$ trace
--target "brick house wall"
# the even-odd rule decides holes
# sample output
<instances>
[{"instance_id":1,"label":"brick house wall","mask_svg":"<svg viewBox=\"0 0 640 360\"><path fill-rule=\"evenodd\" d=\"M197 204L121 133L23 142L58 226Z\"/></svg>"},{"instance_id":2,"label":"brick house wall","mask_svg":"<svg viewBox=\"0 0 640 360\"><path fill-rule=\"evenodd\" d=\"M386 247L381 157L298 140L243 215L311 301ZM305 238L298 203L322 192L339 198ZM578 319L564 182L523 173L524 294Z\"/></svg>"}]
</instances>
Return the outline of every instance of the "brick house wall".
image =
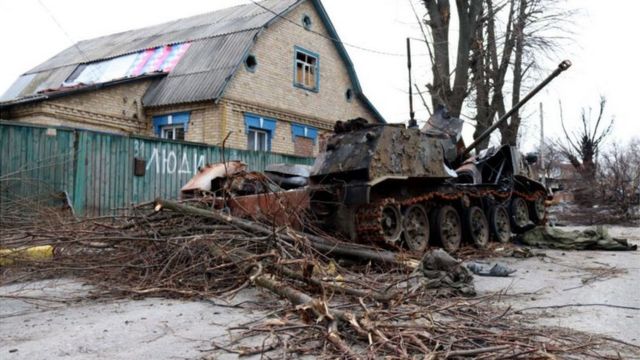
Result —
<instances>
[{"instance_id":1,"label":"brick house wall","mask_svg":"<svg viewBox=\"0 0 640 360\"><path fill-rule=\"evenodd\" d=\"M185 133L185 140L221 146L225 136L230 133L226 146L232 148L247 149L247 135L245 129L245 114L249 113L278 120L271 142L271 151L284 154L313 155L317 153L322 141L332 130L335 121L361 117L371 120L377 118L356 96L347 101L346 92L353 86L346 66L332 41L313 32L329 35L312 3L308 0L286 15L289 20L301 25L303 16L310 16L312 24L312 32L281 19L277 21L263 31L250 53L257 59L257 66L253 72L241 65L227 86L221 100L148 108L143 108L141 100L153 80L149 79L133 81L49 100L14 106L0 113L0 118L11 119L44 125L57 125L124 134L155 136L152 117L180 112L190 112L188 129ZM317 92L294 87L294 50L296 46L319 55L319 88ZM306 125L317 129L318 135L316 141L293 136L292 127L293 123Z\"/></svg>"},{"instance_id":2,"label":"brick house wall","mask_svg":"<svg viewBox=\"0 0 640 360\"><path fill-rule=\"evenodd\" d=\"M311 157L314 155L315 147L313 140L309 138L299 137L294 138L294 155L306 157Z\"/></svg>"},{"instance_id":3,"label":"brick house wall","mask_svg":"<svg viewBox=\"0 0 640 360\"><path fill-rule=\"evenodd\" d=\"M346 100L346 92L353 87L346 67L321 20L311 2L307 1L296 8L284 17L302 26L303 15L310 16L312 24L311 32L286 20L278 21L261 34L250 53L256 57L257 65L253 72L243 66L238 70L226 89L224 99L235 104L232 122L235 128L240 130L230 137L229 142L236 147L246 146L246 138L243 114L245 108L264 109L258 115L268 116L271 114L280 116L269 116L279 120L274 137L272 151L292 154L295 150L290 127L292 122L310 125L318 129L321 134L331 131L336 121L362 117L372 121L376 118L359 99ZM294 50L296 46L319 55L319 92L314 92L294 86ZM314 146L314 154L318 152L318 140ZM312 32L320 33L323 37Z\"/></svg>"},{"instance_id":4,"label":"brick house wall","mask_svg":"<svg viewBox=\"0 0 640 360\"><path fill-rule=\"evenodd\" d=\"M12 119L22 122L45 125L72 127L123 134L129 133L142 134L150 134L150 128L141 105L141 100L149 85L151 80L141 80L111 86L103 89L89 91L44 101L14 106L0 113L0 118L7 119Z\"/></svg>"}]
</instances>

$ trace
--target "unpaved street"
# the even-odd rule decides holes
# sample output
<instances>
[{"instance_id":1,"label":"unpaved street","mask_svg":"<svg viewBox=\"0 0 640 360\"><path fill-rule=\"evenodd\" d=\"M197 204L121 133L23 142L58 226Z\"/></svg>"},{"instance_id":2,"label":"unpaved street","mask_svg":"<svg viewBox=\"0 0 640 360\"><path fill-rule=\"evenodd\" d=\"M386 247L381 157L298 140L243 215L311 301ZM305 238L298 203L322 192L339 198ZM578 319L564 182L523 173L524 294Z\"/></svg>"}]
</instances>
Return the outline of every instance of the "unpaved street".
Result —
<instances>
[{"instance_id":1,"label":"unpaved street","mask_svg":"<svg viewBox=\"0 0 640 360\"><path fill-rule=\"evenodd\" d=\"M507 296L502 297L501 305L511 306L513 311L534 307L565 306L567 307L525 310L525 313L539 316L535 323L543 325L566 327L608 335L640 346L640 286L637 281L640 277L640 251L619 252L601 251L565 251L544 249L533 251L547 256L524 259L506 258L490 259L507 265L519 271L507 278L487 277L475 276L476 289L481 293L503 291ZM614 237L628 238L633 244L640 244L640 228L611 227L610 234ZM567 306L565 305L580 305L599 304L592 306ZM581 226L562 229L581 229ZM631 307L636 309L626 309L621 307Z\"/></svg>"},{"instance_id":2,"label":"unpaved street","mask_svg":"<svg viewBox=\"0 0 640 360\"><path fill-rule=\"evenodd\" d=\"M165 359L190 359L208 356L221 359L238 357L221 350L215 350L213 343L226 344L233 339L227 330L231 327L264 318L268 313L262 305L274 298L254 290L245 290L227 303L221 300L210 302L149 298L142 300L91 300L86 298L89 288L74 280L59 279L0 287L0 359L127 359L142 358ZM640 289L637 284L640 274L640 252L568 251L546 250L533 250L546 255L525 259L508 258L486 259L487 263L499 261L519 271L507 278L474 276L479 295L502 292L498 306L511 307L510 312L522 311L526 315L522 321L531 321L532 326L540 325L566 327L605 335L640 346ZM640 244L640 230L631 228L612 228L612 236L629 238L633 243ZM561 306L559 308L531 309L531 307Z\"/></svg>"}]
</instances>

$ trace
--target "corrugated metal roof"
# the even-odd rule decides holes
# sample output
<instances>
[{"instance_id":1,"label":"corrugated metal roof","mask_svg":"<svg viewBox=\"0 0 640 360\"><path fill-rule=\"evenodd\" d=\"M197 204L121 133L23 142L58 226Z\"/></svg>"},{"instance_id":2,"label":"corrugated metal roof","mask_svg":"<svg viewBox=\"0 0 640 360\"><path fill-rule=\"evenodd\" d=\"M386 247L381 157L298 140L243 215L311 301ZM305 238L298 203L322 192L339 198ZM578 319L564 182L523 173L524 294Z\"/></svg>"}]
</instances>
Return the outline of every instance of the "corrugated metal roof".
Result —
<instances>
[{"instance_id":1,"label":"corrugated metal roof","mask_svg":"<svg viewBox=\"0 0 640 360\"><path fill-rule=\"evenodd\" d=\"M166 79L157 80L153 88L145 98L145 104L150 106L214 98L219 94L248 49L252 46L256 33L277 16L254 4L247 4L173 21L145 28L114 34L80 42L70 47L24 74L9 88L0 101L9 101L34 95L45 89L59 88L76 67L80 64L109 59L143 50L176 43L191 42L193 46L185 54L176 67ZM301 0L265 0L261 4L277 13L286 12ZM178 84L187 88L174 88ZM200 76L185 76L198 73ZM186 78L191 82L186 84Z\"/></svg>"},{"instance_id":2,"label":"corrugated metal roof","mask_svg":"<svg viewBox=\"0 0 640 360\"><path fill-rule=\"evenodd\" d=\"M4 94L0 98L0 102L18 98L20 95L31 82L35 78L36 74L27 74L20 77L12 84L10 88L6 90Z\"/></svg>"},{"instance_id":3,"label":"corrugated metal roof","mask_svg":"<svg viewBox=\"0 0 640 360\"><path fill-rule=\"evenodd\" d=\"M279 17L273 13L284 14L306 0L263 0L259 6L251 3L148 27L114 34L80 42L70 47L21 76L0 99L0 106L7 106L28 99L43 99L37 93L42 90L59 88L79 64L104 60L162 46L190 42L191 46L173 70L165 77L154 81L144 97L143 102L145 106L156 106L215 99L221 96L227 83L254 43L257 33ZM320 0L309 0L318 12L331 37L348 70L355 92L372 111L381 123L385 121L362 93L353 65Z\"/></svg>"},{"instance_id":4,"label":"corrugated metal roof","mask_svg":"<svg viewBox=\"0 0 640 360\"><path fill-rule=\"evenodd\" d=\"M220 36L224 35L263 27L267 23L275 17L275 15L253 4L247 4L178 20L145 28L127 31L80 42L57 55L26 73L31 73L66 65L84 63L118 56L164 45ZM262 5L269 8L278 13L285 11L299 0L265 0Z\"/></svg>"},{"instance_id":5,"label":"corrugated metal roof","mask_svg":"<svg viewBox=\"0 0 640 360\"><path fill-rule=\"evenodd\" d=\"M156 106L214 99L219 97L227 81L234 73L236 68L252 45L255 36L259 30L253 30L220 37L211 38L193 42L188 52L189 56L185 56L168 76L153 83L143 98L143 105L148 106Z\"/></svg>"}]
</instances>

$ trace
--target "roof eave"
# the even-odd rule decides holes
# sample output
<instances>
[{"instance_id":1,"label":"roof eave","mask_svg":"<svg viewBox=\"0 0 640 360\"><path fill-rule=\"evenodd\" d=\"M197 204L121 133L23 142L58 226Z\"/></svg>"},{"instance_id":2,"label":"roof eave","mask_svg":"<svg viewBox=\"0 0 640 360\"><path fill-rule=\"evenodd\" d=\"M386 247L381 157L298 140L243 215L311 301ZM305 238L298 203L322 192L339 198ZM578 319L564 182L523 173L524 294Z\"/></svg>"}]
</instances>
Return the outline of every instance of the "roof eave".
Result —
<instances>
[{"instance_id":1,"label":"roof eave","mask_svg":"<svg viewBox=\"0 0 640 360\"><path fill-rule=\"evenodd\" d=\"M384 118L364 94L363 92L353 64L329 17L325 9L320 0L311 0L315 8L327 30L339 54L347 66L347 70L351 80L355 92L358 96L373 113L377 118L378 121L382 123L387 123Z\"/></svg>"},{"instance_id":2,"label":"roof eave","mask_svg":"<svg viewBox=\"0 0 640 360\"><path fill-rule=\"evenodd\" d=\"M0 109L4 109L12 106L32 103L60 98L81 93L94 91L131 82L162 77L168 75L165 73L153 73L131 78L118 79L107 82L94 84L81 87L64 90L59 90L46 93L37 94L32 96L19 98L3 102L0 102Z\"/></svg>"}]
</instances>

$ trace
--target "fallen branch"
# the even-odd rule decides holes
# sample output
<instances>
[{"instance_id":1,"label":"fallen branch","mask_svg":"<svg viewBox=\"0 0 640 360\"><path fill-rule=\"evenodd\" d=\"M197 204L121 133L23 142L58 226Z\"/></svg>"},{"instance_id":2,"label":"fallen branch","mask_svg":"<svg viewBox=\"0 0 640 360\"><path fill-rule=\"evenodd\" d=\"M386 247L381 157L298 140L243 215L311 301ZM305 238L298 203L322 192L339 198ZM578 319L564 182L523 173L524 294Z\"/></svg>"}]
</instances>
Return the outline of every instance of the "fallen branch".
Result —
<instances>
[{"instance_id":1,"label":"fallen branch","mask_svg":"<svg viewBox=\"0 0 640 360\"><path fill-rule=\"evenodd\" d=\"M494 352L511 348L509 345L501 345L503 346L498 346L479 348L475 349L450 351L446 353L446 358L457 356L467 356L480 354L490 352Z\"/></svg>"},{"instance_id":2,"label":"fallen branch","mask_svg":"<svg viewBox=\"0 0 640 360\"><path fill-rule=\"evenodd\" d=\"M599 303L595 303L583 304L577 303L575 304L569 304L557 305L543 306L529 307L521 309L514 311L514 313L520 313L524 311L542 309L555 309L571 307L607 307L623 309L631 310L640 311L640 308L636 307L610 304Z\"/></svg>"},{"instance_id":3,"label":"fallen branch","mask_svg":"<svg viewBox=\"0 0 640 360\"><path fill-rule=\"evenodd\" d=\"M328 241L321 237L309 234L294 231L293 233L303 239L307 239L312 247L326 255L331 255L355 258L369 261L386 263L411 269L414 269L416 265L407 259L396 253L388 251L379 251L373 250L367 247ZM174 211L213 219L222 222L228 223L248 231L265 235L274 235L273 229L258 223L213 211L180 204L169 200L157 199L155 203L155 210L159 211L164 208ZM290 243L295 243L296 239L289 235L275 232L275 236Z\"/></svg>"}]
</instances>

